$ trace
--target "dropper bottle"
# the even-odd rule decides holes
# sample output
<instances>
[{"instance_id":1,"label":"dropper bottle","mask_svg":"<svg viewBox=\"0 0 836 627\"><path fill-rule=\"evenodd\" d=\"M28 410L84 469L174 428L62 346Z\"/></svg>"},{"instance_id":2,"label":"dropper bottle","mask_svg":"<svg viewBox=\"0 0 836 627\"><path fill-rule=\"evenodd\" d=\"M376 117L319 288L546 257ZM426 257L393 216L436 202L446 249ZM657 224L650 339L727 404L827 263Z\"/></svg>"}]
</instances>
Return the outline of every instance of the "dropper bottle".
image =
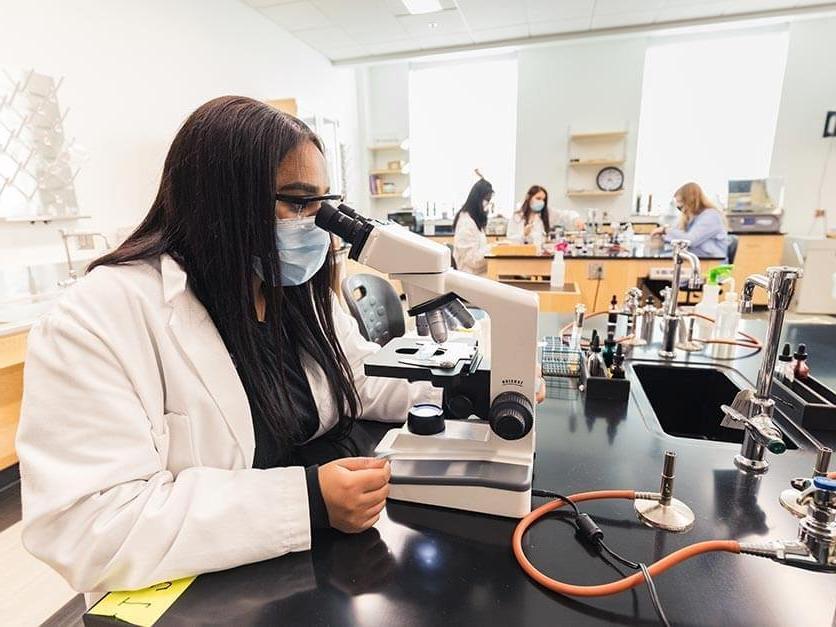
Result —
<instances>
[{"instance_id":1,"label":"dropper bottle","mask_svg":"<svg viewBox=\"0 0 836 627\"><path fill-rule=\"evenodd\" d=\"M610 371L612 379L625 379L625 371L623 365L625 357L623 352L623 348L621 344L618 344L613 359L613 364Z\"/></svg>"},{"instance_id":2,"label":"dropper bottle","mask_svg":"<svg viewBox=\"0 0 836 627\"><path fill-rule=\"evenodd\" d=\"M810 369L807 363L808 353L807 355L806 344L801 343L793 356L795 361L794 374L795 379L806 379L809 375Z\"/></svg>"},{"instance_id":3,"label":"dropper bottle","mask_svg":"<svg viewBox=\"0 0 836 627\"><path fill-rule=\"evenodd\" d=\"M783 383L788 386L792 385L795 377L794 372L794 367L790 344L785 342L782 353L778 355L775 371L776 377Z\"/></svg>"},{"instance_id":4,"label":"dropper bottle","mask_svg":"<svg viewBox=\"0 0 836 627\"><path fill-rule=\"evenodd\" d=\"M590 343L589 354L587 358L587 372L589 377L608 377L608 370L604 361L601 355L600 339L596 331L593 331Z\"/></svg>"}]
</instances>

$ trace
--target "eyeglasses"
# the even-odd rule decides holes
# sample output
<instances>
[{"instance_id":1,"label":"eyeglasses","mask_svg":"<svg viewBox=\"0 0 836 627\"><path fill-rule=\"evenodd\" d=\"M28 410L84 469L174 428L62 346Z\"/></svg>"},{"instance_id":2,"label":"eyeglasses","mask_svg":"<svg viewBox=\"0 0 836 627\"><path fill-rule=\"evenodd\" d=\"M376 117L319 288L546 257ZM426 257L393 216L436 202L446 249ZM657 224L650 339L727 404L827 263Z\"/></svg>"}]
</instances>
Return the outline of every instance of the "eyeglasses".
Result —
<instances>
[{"instance_id":1,"label":"eyeglasses","mask_svg":"<svg viewBox=\"0 0 836 627\"><path fill-rule=\"evenodd\" d=\"M297 218L308 217L316 213L320 208L323 202L332 202L336 204L342 203L344 196L337 194L333 194L318 196L303 196L280 194L275 194L275 200L288 204L295 213Z\"/></svg>"}]
</instances>

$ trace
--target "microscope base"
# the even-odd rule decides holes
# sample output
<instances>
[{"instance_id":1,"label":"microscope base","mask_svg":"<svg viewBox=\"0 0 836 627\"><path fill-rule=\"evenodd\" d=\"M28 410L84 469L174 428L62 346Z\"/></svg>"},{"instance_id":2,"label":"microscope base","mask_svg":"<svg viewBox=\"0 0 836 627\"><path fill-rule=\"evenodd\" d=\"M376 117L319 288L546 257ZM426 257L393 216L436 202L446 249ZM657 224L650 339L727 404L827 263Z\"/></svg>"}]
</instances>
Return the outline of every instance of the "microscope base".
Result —
<instances>
[{"instance_id":1,"label":"microscope base","mask_svg":"<svg viewBox=\"0 0 836 627\"><path fill-rule=\"evenodd\" d=\"M533 459L533 434L514 441L503 440L494 434L486 422L478 420L447 420L444 432L426 436L410 433L406 427L390 430L376 448L376 454L391 461L392 472L389 499L398 500L508 517L519 518L530 513Z\"/></svg>"}]
</instances>

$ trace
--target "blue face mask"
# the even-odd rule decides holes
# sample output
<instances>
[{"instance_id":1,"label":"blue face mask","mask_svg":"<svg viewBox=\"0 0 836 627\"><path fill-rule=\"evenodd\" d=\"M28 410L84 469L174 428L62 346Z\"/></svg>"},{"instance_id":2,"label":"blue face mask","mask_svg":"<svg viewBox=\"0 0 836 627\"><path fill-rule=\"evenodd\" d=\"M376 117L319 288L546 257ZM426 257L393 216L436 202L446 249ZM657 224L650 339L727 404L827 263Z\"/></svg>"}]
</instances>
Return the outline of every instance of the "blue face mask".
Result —
<instances>
[{"instance_id":1,"label":"blue face mask","mask_svg":"<svg viewBox=\"0 0 836 627\"><path fill-rule=\"evenodd\" d=\"M532 200L529 205L531 210L537 213L541 212L545 206L545 202L541 200Z\"/></svg>"},{"instance_id":2,"label":"blue face mask","mask_svg":"<svg viewBox=\"0 0 836 627\"><path fill-rule=\"evenodd\" d=\"M326 258L331 242L329 233L317 227L313 217L299 219L277 220L275 228L276 243L280 264L280 282L282 286L296 286L304 283L311 279L316 272L320 270ZM264 280L263 271L260 259L255 259L254 264L254 271Z\"/></svg>"}]
</instances>

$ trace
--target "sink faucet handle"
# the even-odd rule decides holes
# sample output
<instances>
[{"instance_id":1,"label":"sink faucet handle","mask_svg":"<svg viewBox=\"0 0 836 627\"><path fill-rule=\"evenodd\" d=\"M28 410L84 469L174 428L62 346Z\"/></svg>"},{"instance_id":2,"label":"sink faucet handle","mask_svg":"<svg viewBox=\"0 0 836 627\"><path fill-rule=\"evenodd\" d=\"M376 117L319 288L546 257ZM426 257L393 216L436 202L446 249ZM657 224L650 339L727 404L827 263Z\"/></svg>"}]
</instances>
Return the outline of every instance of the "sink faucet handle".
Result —
<instances>
[{"instance_id":1,"label":"sink faucet handle","mask_svg":"<svg viewBox=\"0 0 836 627\"><path fill-rule=\"evenodd\" d=\"M786 444L783 439L781 432L776 428L767 414L758 414L750 419L738 411L727 405L721 405L721 409L727 417L734 421L742 423L759 445L765 446L771 452L775 454L780 454L786 452Z\"/></svg>"}]
</instances>

